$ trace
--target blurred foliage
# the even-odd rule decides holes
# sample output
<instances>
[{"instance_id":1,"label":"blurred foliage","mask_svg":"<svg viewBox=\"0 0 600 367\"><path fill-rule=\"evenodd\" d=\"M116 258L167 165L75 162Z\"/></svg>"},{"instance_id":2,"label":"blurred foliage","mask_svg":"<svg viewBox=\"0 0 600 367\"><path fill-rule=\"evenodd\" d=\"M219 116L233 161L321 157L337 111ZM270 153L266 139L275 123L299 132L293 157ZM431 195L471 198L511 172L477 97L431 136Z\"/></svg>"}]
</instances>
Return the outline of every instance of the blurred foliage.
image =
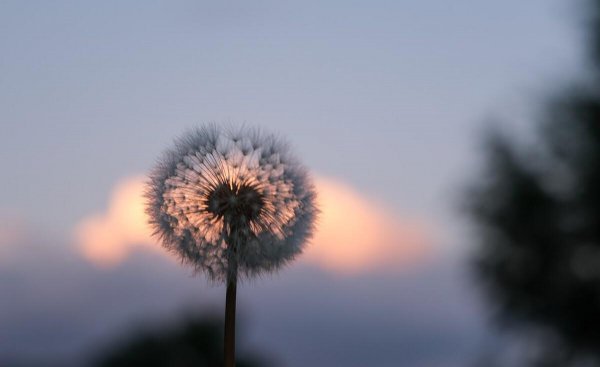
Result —
<instances>
[{"instance_id":1,"label":"blurred foliage","mask_svg":"<svg viewBox=\"0 0 600 367\"><path fill-rule=\"evenodd\" d=\"M189 319L178 327L143 331L103 352L93 365L97 367L133 367L137 366L152 367L221 367L223 363L223 323L221 319L204 317ZM236 366L241 367L263 367L268 365L264 359L254 356L241 355L237 357Z\"/></svg>"},{"instance_id":2,"label":"blurred foliage","mask_svg":"<svg viewBox=\"0 0 600 367\"><path fill-rule=\"evenodd\" d=\"M494 308L498 323L508 329L532 335L526 361L517 365L554 366L600 366L600 90L598 82L600 67L600 0L589 1L589 45L593 69L586 80L566 88L548 102L538 121L535 144L519 144L510 135L494 132L487 136L485 173L468 193L468 208L480 235L480 245L475 257L476 274Z\"/></svg>"}]
</instances>

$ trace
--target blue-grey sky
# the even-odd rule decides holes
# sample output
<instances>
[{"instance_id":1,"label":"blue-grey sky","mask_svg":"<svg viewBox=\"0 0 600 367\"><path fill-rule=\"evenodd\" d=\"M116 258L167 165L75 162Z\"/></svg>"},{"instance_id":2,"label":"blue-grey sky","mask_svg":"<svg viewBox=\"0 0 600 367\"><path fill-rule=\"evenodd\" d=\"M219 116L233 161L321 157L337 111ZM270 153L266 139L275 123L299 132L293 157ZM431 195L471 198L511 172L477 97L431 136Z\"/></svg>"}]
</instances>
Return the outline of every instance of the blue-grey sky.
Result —
<instances>
[{"instance_id":1,"label":"blue-grey sky","mask_svg":"<svg viewBox=\"0 0 600 367\"><path fill-rule=\"evenodd\" d=\"M508 116L507 124L531 115L541 97L562 81L577 73L583 62L580 2L551 0L485 2L472 0L374 1L176 1L5 1L0 2L0 213L5 227L17 222L34 234L12 244L32 243L43 248L70 248L73 228L88 214L106 210L109 194L118 180L149 171L157 156L186 128L208 121L256 124L286 136L307 166L320 175L335 177L405 216L417 218L435 230L437 245L451 251L469 246L456 210L456 194L474 173L480 154L477 138L487 117ZM409 325L409 330L421 330L408 345L437 339L437 356L416 356L405 365L460 365L474 349L482 327L478 316L462 319L450 313L446 320L450 326L436 330ZM329 304L312 304L320 311L310 317L326 319L337 311L338 302L348 305L357 294L378 299L377 275L365 274L351 280L337 279L329 283L302 266L282 281L284 285L302 287L301 295L328 295L322 286L341 287ZM260 289L254 302L250 291L241 291L256 316L255 331L256 344L270 342L289 366L333 365L332 358L315 353L308 363L273 335L306 322L293 317L295 310L275 315L286 321L262 323L260 303L277 292L275 279ZM442 302L448 290L469 288L459 275L459 262L441 257L422 268L417 279L386 275L380 284L404 283L408 288L424 286L416 309L430 302ZM82 282L60 283L66 297L75 298L90 282L106 293L115 278L137 279L151 288L147 272L132 259L130 266L99 274L74 259L66 273ZM366 319L357 321L352 332L368 335L368 328L389 326L386 332L403 340L411 335L395 333L412 318L398 315L390 324L376 316L405 304L396 297L389 303L364 300L359 313L355 307L331 323L331 331L362 313ZM57 265L38 266L22 258L22 266L12 260L0 282L0 289L8 289L22 278L33 294L44 288L43 278L63 268ZM19 304L24 292L12 307L0 307L0 331L14 319L8 310L24 310ZM174 310L185 303L185 293L193 288L186 282L167 309ZM451 269L452 281L439 282L438 262ZM39 317L51 327L61 320L58 310ZM133 313L120 310L106 319L123 321ZM470 310L475 301L465 296L455 307ZM165 285L183 275L168 267ZM342 340L333 348L353 348L357 340ZM306 347L315 336L300 333L298 342ZM82 334L97 329L72 329L74 341ZM444 312L434 308L425 310L426 319ZM462 335L458 345L452 343L452 335ZM363 361L355 354L347 360ZM44 297L41 306L54 301Z\"/></svg>"},{"instance_id":2,"label":"blue-grey sky","mask_svg":"<svg viewBox=\"0 0 600 367\"><path fill-rule=\"evenodd\" d=\"M149 170L159 152L186 127L208 121L246 122L265 126L288 137L309 167L321 173L336 176L397 206L430 216L446 205L447 188L464 174L477 154L474 133L484 117L503 108L521 109L533 96L527 93L579 64L580 46L573 2L550 0L489 2L471 1L307 1L299 2L259 1L251 2L161 1L83 1L3 1L0 5L0 47L1 165L4 171L0 201L3 209L50 228L66 229L83 214L103 206L111 185L122 176Z\"/></svg>"}]
</instances>

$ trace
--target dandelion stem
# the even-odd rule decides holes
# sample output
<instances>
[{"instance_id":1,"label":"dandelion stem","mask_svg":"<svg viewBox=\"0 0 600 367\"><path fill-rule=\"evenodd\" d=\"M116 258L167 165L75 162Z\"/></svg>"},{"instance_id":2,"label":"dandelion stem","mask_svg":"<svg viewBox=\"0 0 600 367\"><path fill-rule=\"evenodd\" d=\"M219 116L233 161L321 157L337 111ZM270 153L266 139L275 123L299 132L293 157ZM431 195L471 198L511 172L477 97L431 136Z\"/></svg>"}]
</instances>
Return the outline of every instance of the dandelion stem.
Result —
<instances>
[{"instance_id":1,"label":"dandelion stem","mask_svg":"<svg viewBox=\"0 0 600 367\"><path fill-rule=\"evenodd\" d=\"M224 367L235 367L235 329L236 307L237 277L237 271L234 271L230 278L227 280L226 301L225 319L224 342Z\"/></svg>"}]
</instances>

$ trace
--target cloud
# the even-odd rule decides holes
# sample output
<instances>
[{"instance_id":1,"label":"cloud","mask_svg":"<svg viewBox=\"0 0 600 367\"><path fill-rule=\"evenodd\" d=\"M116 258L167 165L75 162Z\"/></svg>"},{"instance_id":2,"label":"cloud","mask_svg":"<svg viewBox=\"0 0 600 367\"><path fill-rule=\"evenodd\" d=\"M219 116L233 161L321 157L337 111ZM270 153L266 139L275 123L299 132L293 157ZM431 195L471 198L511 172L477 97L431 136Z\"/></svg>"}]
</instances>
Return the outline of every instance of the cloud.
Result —
<instances>
[{"instance_id":1,"label":"cloud","mask_svg":"<svg viewBox=\"0 0 600 367\"><path fill-rule=\"evenodd\" d=\"M98 213L90 216L81 221L75 228L75 238L81 253L88 260L100 266L111 266L123 261L134 248L142 246L148 249L158 250L159 246L151 235L151 230L147 223L147 219L144 209L144 178L135 176L125 179L118 183L113 190L105 213Z\"/></svg>"},{"instance_id":2,"label":"cloud","mask_svg":"<svg viewBox=\"0 0 600 367\"><path fill-rule=\"evenodd\" d=\"M24 235L23 222L14 218L0 216L0 221L3 225L0 225L0 264L6 263L14 254L12 250L16 243L19 243L22 239Z\"/></svg>"},{"instance_id":3,"label":"cloud","mask_svg":"<svg viewBox=\"0 0 600 367\"><path fill-rule=\"evenodd\" d=\"M427 232L422 225L413 220L401 218L383 205L374 200L363 195L348 185L331 178L317 177L315 181L318 193L318 200L321 211L316 234L305 252L301 257L300 261L311 263L336 273L349 274L381 268L397 268L413 263L422 257L430 249ZM144 177L130 177L118 183L112 192L106 212L94 214L81 221L75 228L75 235L79 250L84 257L95 264L105 267L115 265L122 261L136 248L141 248L161 251L168 256L151 236L144 209Z\"/></svg>"},{"instance_id":4,"label":"cloud","mask_svg":"<svg viewBox=\"0 0 600 367\"><path fill-rule=\"evenodd\" d=\"M322 211L319 221L316 235L304 255L305 259L337 272L350 273L381 267L400 266L414 262L427 253L430 248L424 226L413 220L402 218L375 200L363 195L348 185L337 180L322 177L318 177L316 181L319 205Z\"/></svg>"}]
</instances>

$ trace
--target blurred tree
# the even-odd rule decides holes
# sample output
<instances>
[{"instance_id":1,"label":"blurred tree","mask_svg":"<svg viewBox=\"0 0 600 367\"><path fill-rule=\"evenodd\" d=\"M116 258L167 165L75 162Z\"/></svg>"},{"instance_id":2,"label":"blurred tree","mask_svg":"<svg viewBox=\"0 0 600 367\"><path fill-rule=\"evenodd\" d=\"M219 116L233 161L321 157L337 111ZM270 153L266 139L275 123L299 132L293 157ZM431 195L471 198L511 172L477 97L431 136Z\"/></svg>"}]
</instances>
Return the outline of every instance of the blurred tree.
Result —
<instances>
[{"instance_id":1,"label":"blurred tree","mask_svg":"<svg viewBox=\"0 0 600 367\"><path fill-rule=\"evenodd\" d=\"M592 70L586 81L567 88L549 101L537 125L535 144L525 146L518 144L509 136L495 132L488 135L485 175L468 191L468 208L480 234L480 246L475 257L476 274L495 308L500 325L537 335L534 344L538 351L526 364L540 366L567 366L571 365L600 366L600 90L598 82L600 67L600 0L589 1L589 42Z\"/></svg>"},{"instance_id":2,"label":"blurred tree","mask_svg":"<svg viewBox=\"0 0 600 367\"><path fill-rule=\"evenodd\" d=\"M95 367L134 367L138 366L149 367L223 367L223 321L217 318L194 318L185 322L178 328L143 332L103 353L94 364ZM237 367L262 367L267 366L263 359L241 355L236 362Z\"/></svg>"}]
</instances>

